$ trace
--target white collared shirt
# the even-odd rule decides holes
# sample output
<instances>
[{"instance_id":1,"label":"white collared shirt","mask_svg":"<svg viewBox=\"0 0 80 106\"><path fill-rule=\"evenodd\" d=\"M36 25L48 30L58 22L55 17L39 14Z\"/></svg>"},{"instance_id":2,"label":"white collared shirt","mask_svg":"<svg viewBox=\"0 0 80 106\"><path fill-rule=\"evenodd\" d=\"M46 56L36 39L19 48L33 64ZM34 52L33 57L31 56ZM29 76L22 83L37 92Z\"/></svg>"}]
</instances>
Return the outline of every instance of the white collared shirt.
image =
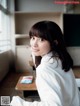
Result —
<instances>
[{"instance_id":1,"label":"white collared shirt","mask_svg":"<svg viewBox=\"0 0 80 106\"><path fill-rule=\"evenodd\" d=\"M56 104L54 105L53 106L79 106L79 94L78 87L77 87L74 75L71 68L70 71L66 72L65 73L63 69L62 71L62 65L60 60L58 59L57 61L55 58L51 58L52 56L52 52L50 52L50 53L44 56L43 57L41 61L41 63L37 68L36 72L37 74L36 83L37 87L41 100L41 101L45 101L45 102L47 101L50 106L52 106L51 104Z\"/></svg>"},{"instance_id":2,"label":"white collared shirt","mask_svg":"<svg viewBox=\"0 0 80 106\"><path fill-rule=\"evenodd\" d=\"M14 97L12 101L12 106L76 106L80 106L79 101L79 94L78 87L77 87L74 75L71 68L70 71L66 72L65 73L63 69L62 71L62 67L61 62L59 59L57 61L55 58L51 58L52 54L51 52L48 54L43 56L41 62L41 64L37 67L36 72L36 84L37 88L41 101L38 102L38 101L31 102L25 101L20 98L19 97ZM16 104L16 98L18 102ZM18 104L19 101L19 105Z\"/></svg>"}]
</instances>

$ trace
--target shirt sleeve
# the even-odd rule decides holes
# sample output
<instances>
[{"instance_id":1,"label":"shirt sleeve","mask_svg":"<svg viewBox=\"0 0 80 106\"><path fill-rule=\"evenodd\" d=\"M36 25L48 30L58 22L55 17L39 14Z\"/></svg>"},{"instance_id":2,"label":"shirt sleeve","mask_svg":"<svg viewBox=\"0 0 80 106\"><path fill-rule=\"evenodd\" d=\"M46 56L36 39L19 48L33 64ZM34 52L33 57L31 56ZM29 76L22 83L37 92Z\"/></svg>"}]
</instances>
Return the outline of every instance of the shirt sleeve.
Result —
<instances>
[{"instance_id":1,"label":"shirt sleeve","mask_svg":"<svg viewBox=\"0 0 80 106\"><path fill-rule=\"evenodd\" d=\"M62 96L60 87L56 78L54 74L53 74L49 71L49 67L44 68L46 67L41 67L36 70L37 72L37 74L36 83L38 91L41 101L37 101L31 102L26 101L17 96L13 97L11 104L11 106L63 106Z\"/></svg>"},{"instance_id":2,"label":"shirt sleeve","mask_svg":"<svg viewBox=\"0 0 80 106\"><path fill-rule=\"evenodd\" d=\"M13 96L12 100L10 104L10 106L51 106L46 102L48 101L44 102L46 101L39 101L29 102L24 100L18 96ZM53 105L56 106L58 105Z\"/></svg>"},{"instance_id":3,"label":"shirt sleeve","mask_svg":"<svg viewBox=\"0 0 80 106\"><path fill-rule=\"evenodd\" d=\"M42 101L46 101L44 102L48 101L46 102L51 106L54 104L54 106L63 106L62 89L61 91L61 88L60 83L61 83L59 79L60 79L58 75L56 74L56 70L51 68L47 63L45 67L45 64L44 66L40 66L37 71L37 75L36 82L37 87L41 100Z\"/></svg>"}]
</instances>

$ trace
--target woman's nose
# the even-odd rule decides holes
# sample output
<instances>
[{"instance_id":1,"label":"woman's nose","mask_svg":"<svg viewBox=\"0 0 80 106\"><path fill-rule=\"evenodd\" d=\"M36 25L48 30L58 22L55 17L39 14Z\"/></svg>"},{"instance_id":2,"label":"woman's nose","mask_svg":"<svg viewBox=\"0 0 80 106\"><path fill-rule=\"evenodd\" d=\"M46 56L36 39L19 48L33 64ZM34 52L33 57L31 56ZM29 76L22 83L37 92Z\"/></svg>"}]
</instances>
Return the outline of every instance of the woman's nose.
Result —
<instances>
[{"instance_id":1,"label":"woman's nose","mask_svg":"<svg viewBox=\"0 0 80 106\"><path fill-rule=\"evenodd\" d=\"M34 47L38 46L38 44L37 40L35 40L34 39L33 44Z\"/></svg>"}]
</instances>

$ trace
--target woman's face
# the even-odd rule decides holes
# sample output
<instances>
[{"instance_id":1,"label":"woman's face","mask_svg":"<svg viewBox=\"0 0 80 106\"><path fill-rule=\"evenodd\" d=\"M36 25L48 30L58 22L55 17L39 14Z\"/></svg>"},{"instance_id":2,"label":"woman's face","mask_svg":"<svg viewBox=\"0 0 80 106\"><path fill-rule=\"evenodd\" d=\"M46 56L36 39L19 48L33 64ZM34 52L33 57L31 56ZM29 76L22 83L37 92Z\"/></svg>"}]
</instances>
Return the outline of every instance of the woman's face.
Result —
<instances>
[{"instance_id":1,"label":"woman's face","mask_svg":"<svg viewBox=\"0 0 80 106\"><path fill-rule=\"evenodd\" d=\"M30 41L31 49L32 53L36 56L42 56L46 54L51 50L50 45L50 44L47 40L34 36L32 37L31 37Z\"/></svg>"}]
</instances>

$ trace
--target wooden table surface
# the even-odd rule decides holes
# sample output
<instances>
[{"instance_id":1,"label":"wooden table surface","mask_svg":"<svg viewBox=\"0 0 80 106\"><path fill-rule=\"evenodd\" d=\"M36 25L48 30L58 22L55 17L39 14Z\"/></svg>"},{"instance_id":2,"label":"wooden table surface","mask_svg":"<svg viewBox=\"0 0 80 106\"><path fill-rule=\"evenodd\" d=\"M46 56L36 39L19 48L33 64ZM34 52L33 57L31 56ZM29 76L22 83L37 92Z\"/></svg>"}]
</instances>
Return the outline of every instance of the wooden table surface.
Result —
<instances>
[{"instance_id":1,"label":"wooden table surface","mask_svg":"<svg viewBox=\"0 0 80 106\"><path fill-rule=\"evenodd\" d=\"M35 82L35 78L33 78L33 82L30 84L24 84L20 83L20 82L24 76L21 76L18 81L15 88L16 90L29 91L27 90L31 91L29 90L33 91L31 90L37 90ZM29 72L28 75L30 75Z\"/></svg>"}]
</instances>

